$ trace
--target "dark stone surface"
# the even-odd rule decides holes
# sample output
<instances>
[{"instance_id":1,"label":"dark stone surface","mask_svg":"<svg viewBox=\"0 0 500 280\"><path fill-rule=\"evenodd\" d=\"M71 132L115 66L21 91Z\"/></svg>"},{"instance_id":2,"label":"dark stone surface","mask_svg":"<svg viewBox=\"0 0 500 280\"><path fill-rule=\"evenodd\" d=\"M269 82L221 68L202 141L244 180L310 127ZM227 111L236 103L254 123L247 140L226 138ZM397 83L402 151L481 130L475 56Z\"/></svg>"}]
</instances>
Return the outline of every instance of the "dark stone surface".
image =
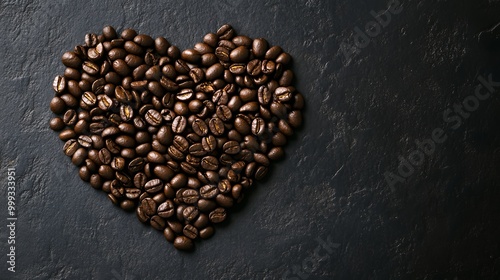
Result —
<instances>
[{"instance_id":1,"label":"dark stone surface","mask_svg":"<svg viewBox=\"0 0 500 280\"><path fill-rule=\"evenodd\" d=\"M479 75L499 74L498 31L479 34L500 22L500 2L491 0L445 1L405 1L402 12L392 16L390 23L350 60L345 58L339 45L344 41L353 43L356 27L362 28L373 19L370 11L386 10L387 1L250 1L244 0L228 1L134 1L5 1L0 2L1 84L0 114L1 215L7 224L6 167L15 165L17 187L16 274L7 272L7 236L5 224L0 231L1 279L275 279L285 276L294 279L494 279L500 274L500 235L499 142L500 96L494 95L480 103L477 109L455 129L443 120L442 113L473 94ZM297 87L306 97L305 125L287 148L287 159L273 167L271 177L258 185L243 207L231 215L230 224L219 227L213 239L198 243L195 253L178 252L157 232L139 223L134 214L128 214L112 205L105 196L80 180L76 169L61 151L62 143L48 127L52 78L64 70L60 55L82 41L86 32L98 32L109 23L117 28L132 27L143 33L164 36L181 48L189 47L224 23L231 23L240 34L265 38L294 55ZM444 128L447 137L403 183L397 183L393 192L384 179L384 172L398 172L399 156L407 157L416 148L414 141L430 138L434 128ZM317 237L331 246L325 248Z\"/></svg>"}]
</instances>

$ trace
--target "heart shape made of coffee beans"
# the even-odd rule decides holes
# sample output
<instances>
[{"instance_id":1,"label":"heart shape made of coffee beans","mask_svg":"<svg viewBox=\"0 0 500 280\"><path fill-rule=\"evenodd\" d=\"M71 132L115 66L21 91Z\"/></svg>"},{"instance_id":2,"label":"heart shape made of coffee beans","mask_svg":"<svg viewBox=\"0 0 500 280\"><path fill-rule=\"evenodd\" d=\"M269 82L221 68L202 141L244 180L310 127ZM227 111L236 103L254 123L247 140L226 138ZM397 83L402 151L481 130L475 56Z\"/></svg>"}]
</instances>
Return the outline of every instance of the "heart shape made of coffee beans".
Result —
<instances>
[{"instance_id":1,"label":"heart shape made of coffee beans","mask_svg":"<svg viewBox=\"0 0 500 280\"><path fill-rule=\"evenodd\" d=\"M59 138L65 142L63 151L79 169L79 176L94 188L103 190L113 203L128 211L135 211L139 220L163 232L166 239L178 249L189 250L193 248L193 240L210 238L214 233L214 224L224 221L228 214L227 210L242 199L244 193L252 188L254 181L265 177L272 161L283 159L286 141L301 124L304 98L292 85L291 56L278 46L270 46L264 38L254 39L236 33L230 25L224 25L215 33L209 33L191 49L181 51L162 37L154 38L131 29L124 29L119 36L112 26L103 27L102 34L86 34L85 43L62 55L62 62L66 67L64 74L56 77L53 83L55 94L49 107L57 116L50 120L50 128L59 132Z\"/></svg>"}]
</instances>

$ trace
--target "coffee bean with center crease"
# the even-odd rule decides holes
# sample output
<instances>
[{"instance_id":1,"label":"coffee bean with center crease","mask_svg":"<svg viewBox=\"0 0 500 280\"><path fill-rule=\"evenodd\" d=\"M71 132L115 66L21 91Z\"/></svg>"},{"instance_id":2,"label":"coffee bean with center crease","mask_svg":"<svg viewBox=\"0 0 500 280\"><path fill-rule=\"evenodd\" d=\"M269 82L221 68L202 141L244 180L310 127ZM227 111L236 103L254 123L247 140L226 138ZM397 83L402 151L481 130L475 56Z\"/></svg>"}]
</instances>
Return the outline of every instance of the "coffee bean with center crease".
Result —
<instances>
[{"instance_id":1,"label":"coffee bean with center crease","mask_svg":"<svg viewBox=\"0 0 500 280\"><path fill-rule=\"evenodd\" d=\"M214 209L209 215L209 218L212 223L219 223L223 222L226 218L227 214L225 209L221 207Z\"/></svg>"},{"instance_id":2,"label":"coffee bean with center crease","mask_svg":"<svg viewBox=\"0 0 500 280\"><path fill-rule=\"evenodd\" d=\"M149 109L145 115L145 119L149 124L153 126L157 126L161 125L163 119L160 113L157 111L153 109Z\"/></svg>"},{"instance_id":3,"label":"coffee bean with center crease","mask_svg":"<svg viewBox=\"0 0 500 280\"><path fill-rule=\"evenodd\" d=\"M149 198L146 198L142 200L140 206L142 209L142 210L146 215L151 216L155 214L156 212L156 203L153 199Z\"/></svg>"},{"instance_id":4,"label":"coffee bean with center crease","mask_svg":"<svg viewBox=\"0 0 500 280\"><path fill-rule=\"evenodd\" d=\"M152 179L147 182L144 187L145 191L149 193L155 193L163 189L164 186L162 181L159 179Z\"/></svg>"}]
</instances>

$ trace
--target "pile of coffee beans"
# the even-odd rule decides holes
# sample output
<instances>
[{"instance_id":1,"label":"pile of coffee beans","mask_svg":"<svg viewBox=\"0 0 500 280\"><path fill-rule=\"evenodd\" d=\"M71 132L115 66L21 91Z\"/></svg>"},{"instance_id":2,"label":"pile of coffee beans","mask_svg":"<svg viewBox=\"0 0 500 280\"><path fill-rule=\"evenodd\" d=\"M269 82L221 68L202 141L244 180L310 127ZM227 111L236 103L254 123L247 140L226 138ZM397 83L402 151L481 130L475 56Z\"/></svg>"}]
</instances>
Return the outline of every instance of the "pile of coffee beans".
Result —
<instances>
[{"instance_id":1,"label":"pile of coffee beans","mask_svg":"<svg viewBox=\"0 0 500 280\"><path fill-rule=\"evenodd\" d=\"M162 37L154 38L126 28L119 35L111 25L104 27L101 34L87 34L83 44L63 54L62 62L66 67L64 74L56 77L53 82L54 96L49 107L57 116L50 120L50 126L64 143L63 151L79 169L79 176L94 188L104 191L113 203L128 211L135 211L139 220L164 233L165 238L178 249L189 250L193 248L193 240L210 238L214 233L213 225L225 221L230 207L242 200L244 192L252 188L254 181L264 178L268 172L271 162L283 158L287 139L301 123L304 98L292 85L293 73L290 69L292 58L278 46L271 46L264 38L254 39L236 33L230 25L224 25L215 33L209 33L191 49L181 51Z\"/></svg>"}]
</instances>

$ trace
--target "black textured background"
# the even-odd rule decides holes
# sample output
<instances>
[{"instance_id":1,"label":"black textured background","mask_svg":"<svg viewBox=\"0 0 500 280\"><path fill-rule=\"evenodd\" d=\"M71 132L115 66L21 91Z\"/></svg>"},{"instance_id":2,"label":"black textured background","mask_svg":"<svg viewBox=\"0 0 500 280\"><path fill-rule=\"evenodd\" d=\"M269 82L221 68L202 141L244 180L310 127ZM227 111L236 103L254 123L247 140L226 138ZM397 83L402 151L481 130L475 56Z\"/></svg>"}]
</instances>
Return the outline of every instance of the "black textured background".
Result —
<instances>
[{"instance_id":1,"label":"black textured background","mask_svg":"<svg viewBox=\"0 0 500 280\"><path fill-rule=\"evenodd\" d=\"M496 279L500 273L500 236L499 143L500 95L487 99L455 130L442 120L443 111L473 94L479 75L498 74L499 47L495 32L479 34L500 22L500 0L436 1L404 1L401 13L392 16L391 22L357 54L346 60L339 44L353 41L356 27L362 28L373 19L370 11L386 10L389 1L318 0L298 1L228 1L17 1L1 0L0 5L0 174L1 182L0 215L5 222L0 224L0 279L300 279ZM306 98L305 125L287 148L287 159L274 166L269 180L259 183L242 208L232 215L229 224L218 228L214 238L197 244L195 253L178 252L157 232L111 204L103 193L94 190L79 179L76 169L62 151L62 141L47 127L51 115L48 106L53 93L51 85L54 76L64 71L60 56L82 42L86 32L98 32L108 23L120 30L128 26L153 36L162 35L181 48L191 47L207 33L216 31L224 23L231 23L239 33L254 37L265 37L273 44L280 45L294 57L298 88ZM384 178L384 172L397 172L400 156L406 156L415 149L414 141L429 138L434 128L444 128L448 137L405 182L397 184L392 192ZM8 166L16 167L18 218L16 232L16 274L7 271L6 192Z\"/></svg>"}]
</instances>

